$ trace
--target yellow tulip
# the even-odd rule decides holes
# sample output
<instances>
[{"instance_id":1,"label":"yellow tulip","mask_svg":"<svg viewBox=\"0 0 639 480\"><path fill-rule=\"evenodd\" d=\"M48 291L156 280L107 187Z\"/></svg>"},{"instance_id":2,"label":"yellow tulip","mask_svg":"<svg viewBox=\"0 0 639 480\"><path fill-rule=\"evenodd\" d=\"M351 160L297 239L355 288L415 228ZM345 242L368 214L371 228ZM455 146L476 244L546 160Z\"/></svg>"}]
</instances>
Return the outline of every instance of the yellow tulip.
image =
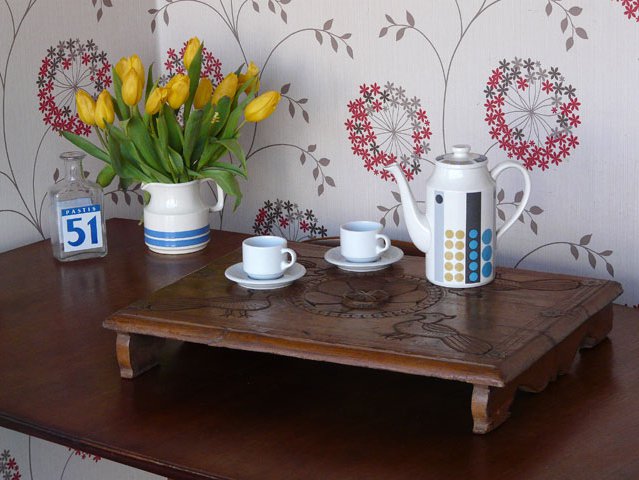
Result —
<instances>
[{"instance_id":1,"label":"yellow tulip","mask_svg":"<svg viewBox=\"0 0 639 480\"><path fill-rule=\"evenodd\" d=\"M161 109L163 104L166 103L168 96L168 89L163 87L155 87L151 92L146 102L145 106L145 110L147 114L153 115L157 114Z\"/></svg>"},{"instance_id":2,"label":"yellow tulip","mask_svg":"<svg viewBox=\"0 0 639 480\"><path fill-rule=\"evenodd\" d=\"M141 82L138 74L134 68L129 68L127 72L126 72L122 81L122 98L125 103L130 106L136 106L142 97L143 89L143 81Z\"/></svg>"},{"instance_id":3,"label":"yellow tulip","mask_svg":"<svg viewBox=\"0 0 639 480\"><path fill-rule=\"evenodd\" d=\"M232 99L235 95L237 91L238 85L238 76L234 73L230 73L222 80L215 90L212 96L211 101L215 106L222 97L228 97Z\"/></svg>"},{"instance_id":4,"label":"yellow tulip","mask_svg":"<svg viewBox=\"0 0 639 480\"><path fill-rule=\"evenodd\" d=\"M239 74L238 81L239 85L241 85L253 78L257 76L259 72L259 68L251 61L249 65L245 74ZM259 78L257 78L255 83L256 87L255 91L259 90ZM245 93L249 94L252 87L248 87L245 89Z\"/></svg>"},{"instance_id":5,"label":"yellow tulip","mask_svg":"<svg viewBox=\"0 0 639 480\"><path fill-rule=\"evenodd\" d=\"M123 82L126 74L130 68L133 68L141 79L144 79L144 68L139 56L134 54L130 57L126 58L126 57L121 58L119 62L115 65L116 72Z\"/></svg>"},{"instance_id":6,"label":"yellow tulip","mask_svg":"<svg viewBox=\"0 0 639 480\"><path fill-rule=\"evenodd\" d=\"M188 42L184 54L183 58L184 64L187 69L189 68L192 61L201 46L201 41L196 37L192 37Z\"/></svg>"},{"instance_id":7,"label":"yellow tulip","mask_svg":"<svg viewBox=\"0 0 639 480\"><path fill-rule=\"evenodd\" d=\"M202 108L210 102L212 96L213 88L211 81L207 78L201 78L196 91L193 104L196 109Z\"/></svg>"},{"instance_id":8,"label":"yellow tulip","mask_svg":"<svg viewBox=\"0 0 639 480\"><path fill-rule=\"evenodd\" d=\"M95 110L96 104L92 97L85 91L81 89L78 89L75 96L76 100L76 109L79 117L81 121L88 125L95 125Z\"/></svg>"},{"instance_id":9,"label":"yellow tulip","mask_svg":"<svg viewBox=\"0 0 639 480\"><path fill-rule=\"evenodd\" d=\"M128 72L132 69L135 71L139 86L140 91L143 91L144 87L144 81L145 77L144 68L139 56L134 54L130 57L126 58L126 57L121 58L115 67L117 75L118 75L123 83Z\"/></svg>"},{"instance_id":10,"label":"yellow tulip","mask_svg":"<svg viewBox=\"0 0 639 480\"><path fill-rule=\"evenodd\" d=\"M103 90L98 97L96 104L95 111L95 120L98 127L102 129L106 128L106 123L113 123L115 116L113 101L111 96L107 90Z\"/></svg>"},{"instance_id":11,"label":"yellow tulip","mask_svg":"<svg viewBox=\"0 0 639 480\"><path fill-rule=\"evenodd\" d=\"M181 74L176 74L171 79L167 85L168 95L167 100L172 109L178 109L186 100L188 98L190 81L188 76Z\"/></svg>"},{"instance_id":12,"label":"yellow tulip","mask_svg":"<svg viewBox=\"0 0 639 480\"><path fill-rule=\"evenodd\" d=\"M275 110L280 100L281 96L279 92L275 91L269 91L257 97L248 104L244 111L244 115L247 122L259 122L269 117Z\"/></svg>"}]
</instances>

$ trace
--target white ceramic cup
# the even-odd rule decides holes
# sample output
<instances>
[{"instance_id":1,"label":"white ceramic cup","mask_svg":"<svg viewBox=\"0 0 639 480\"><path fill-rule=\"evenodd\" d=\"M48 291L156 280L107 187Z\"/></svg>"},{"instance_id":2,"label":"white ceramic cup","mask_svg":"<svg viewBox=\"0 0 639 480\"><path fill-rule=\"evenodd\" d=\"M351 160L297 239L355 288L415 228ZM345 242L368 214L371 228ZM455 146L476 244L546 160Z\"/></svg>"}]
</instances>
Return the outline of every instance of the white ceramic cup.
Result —
<instances>
[{"instance_id":1,"label":"white ceramic cup","mask_svg":"<svg viewBox=\"0 0 639 480\"><path fill-rule=\"evenodd\" d=\"M378 260L381 254L389 249L391 245L389 237L380 233L383 227L380 223L371 221L353 221L340 226L340 240L341 254L347 261L357 263L372 262ZM382 239L383 246L379 246Z\"/></svg>"},{"instance_id":2,"label":"white ceramic cup","mask_svg":"<svg viewBox=\"0 0 639 480\"><path fill-rule=\"evenodd\" d=\"M267 280L276 279L282 276L286 270L295 264L297 257L295 252L291 249L287 247L287 240L281 237L273 236L256 236L244 240L242 246L243 270L250 278L258 280ZM287 253L291 256L290 261L286 261L285 257Z\"/></svg>"}]
</instances>

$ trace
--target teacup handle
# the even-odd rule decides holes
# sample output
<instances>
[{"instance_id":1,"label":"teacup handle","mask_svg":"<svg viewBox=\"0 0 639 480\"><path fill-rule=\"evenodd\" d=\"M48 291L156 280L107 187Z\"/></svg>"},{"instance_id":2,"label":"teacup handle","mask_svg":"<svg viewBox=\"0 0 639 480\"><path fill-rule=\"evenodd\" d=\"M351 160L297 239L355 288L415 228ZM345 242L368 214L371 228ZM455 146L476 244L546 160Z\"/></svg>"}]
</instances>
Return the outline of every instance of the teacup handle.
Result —
<instances>
[{"instance_id":1,"label":"teacup handle","mask_svg":"<svg viewBox=\"0 0 639 480\"><path fill-rule=\"evenodd\" d=\"M380 254L385 252L389 249L391 245L391 241L388 236L387 236L383 234L376 234L376 239L381 239L385 242L383 248L378 245L376 245L376 254Z\"/></svg>"},{"instance_id":2,"label":"teacup handle","mask_svg":"<svg viewBox=\"0 0 639 480\"><path fill-rule=\"evenodd\" d=\"M281 268L283 272L293 266L296 262L297 258L296 252L289 248L284 248L281 250L282 254L288 253L291 257L291 260L287 262L288 261L282 261L281 264Z\"/></svg>"},{"instance_id":3,"label":"teacup handle","mask_svg":"<svg viewBox=\"0 0 639 480\"><path fill-rule=\"evenodd\" d=\"M200 179L204 182L208 181L212 182L216 185L216 189L217 203L213 206L209 206L209 212L217 212L222 210L224 206L224 192L220 186L220 185L216 183L213 179L209 178Z\"/></svg>"},{"instance_id":4,"label":"teacup handle","mask_svg":"<svg viewBox=\"0 0 639 480\"><path fill-rule=\"evenodd\" d=\"M529 175L525 168L519 164L511 161L505 161L493 168L490 172L492 177L496 182L499 175L504 171L510 168L515 168L521 173L524 179L524 193L519 205L512 216L498 229L496 231L496 240L498 240L514 223L521 214L522 214L529 199L531 185Z\"/></svg>"}]
</instances>

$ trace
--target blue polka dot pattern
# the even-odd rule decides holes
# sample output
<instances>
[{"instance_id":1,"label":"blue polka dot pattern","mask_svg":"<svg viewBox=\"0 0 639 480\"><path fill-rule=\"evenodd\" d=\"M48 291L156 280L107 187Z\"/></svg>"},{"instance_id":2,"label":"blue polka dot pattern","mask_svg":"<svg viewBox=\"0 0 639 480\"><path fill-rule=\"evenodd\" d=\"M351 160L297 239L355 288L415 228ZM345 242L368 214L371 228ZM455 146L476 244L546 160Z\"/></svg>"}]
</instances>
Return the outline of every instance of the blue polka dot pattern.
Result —
<instances>
[{"instance_id":1,"label":"blue polka dot pattern","mask_svg":"<svg viewBox=\"0 0 639 480\"><path fill-rule=\"evenodd\" d=\"M469 248L473 250L477 248L478 246L478 242L475 240L471 240L469 243Z\"/></svg>"},{"instance_id":2,"label":"blue polka dot pattern","mask_svg":"<svg viewBox=\"0 0 639 480\"><path fill-rule=\"evenodd\" d=\"M477 270L479 266L477 262L472 262L469 264L469 268L472 272L473 271Z\"/></svg>"},{"instance_id":3,"label":"blue polka dot pattern","mask_svg":"<svg viewBox=\"0 0 639 480\"><path fill-rule=\"evenodd\" d=\"M488 244L491 242L492 238L492 231L491 229L487 229L483 232L482 237L482 241L484 244Z\"/></svg>"},{"instance_id":4,"label":"blue polka dot pattern","mask_svg":"<svg viewBox=\"0 0 639 480\"><path fill-rule=\"evenodd\" d=\"M477 238L478 234L478 231L475 229L471 229L468 234L471 239L473 239Z\"/></svg>"},{"instance_id":5,"label":"blue polka dot pattern","mask_svg":"<svg viewBox=\"0 0 639 480\"><path fill-rule=\"evenodd\" d=\"M478 256L479 256L477 252L475 251L471 251L469 254L470 261L471 260L477 260Z\"/></svg>"},{"instance_id":6,"label":"blue polka dot pattern","mask_svg":"<svg viewBox=\"0 0 639 480\"><path fill-rule=\"evenodd\" d=\"M490 277L492 273L492 263L490 262L488 262L484 264L482 268L482 275L485 277Z\"/></svg>"},{"instance_id":7,"label":"blue polka dot pattern","mask_svg":"<svg viewBox=\"0 0 639 480\"><path fill-rule=\"evenodd\" d=\"M471 272L469 276L470 281L474 282L478 280L478 274L475 272Z\"/></svg>"},{"instance_id":8,"label":"blue polka dot pattern","mask_svg":"<svg viewBox=\"0 0 639 480\"><path fill-rule=\"evenodd\" d=\"M484 261L487 261L491 260L492 254L492 249L490 246L486 246L483 250L482 253L482 257Z\"/></svg>"}]
</instances>

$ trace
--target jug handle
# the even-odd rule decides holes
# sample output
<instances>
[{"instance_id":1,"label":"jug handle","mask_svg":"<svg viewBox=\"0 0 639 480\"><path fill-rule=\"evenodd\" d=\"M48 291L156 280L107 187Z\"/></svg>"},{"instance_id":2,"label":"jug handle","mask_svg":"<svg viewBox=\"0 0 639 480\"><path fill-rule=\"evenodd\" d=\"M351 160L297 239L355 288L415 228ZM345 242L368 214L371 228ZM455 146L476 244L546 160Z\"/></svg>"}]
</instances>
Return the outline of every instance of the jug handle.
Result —
<instances>
[{"instance_id":1,"label":"jug handle","mask_svg":"<svg viewBox=\"0 0 639 480\"><path fill-rule=\"evenodd\" d=\"M216 183L213 179L209 178L203 178L202 181L203 182L209 181L214 183L216 185L217 193L216 191L217 201L214 206L209 206L209 212L217 212L222 210L224 206L224 192L220 186L220 185Z\"/></svg>"},{"instance_id":2,"label":"jug handle","mask_svg":"<svg viewBox=\"0 0 639 480\"><path fill-rule=\"evenodd\" d=\"M521 214L522 214L529 199L531 185L529 175L525 168L519 164L511 161L505 161L493 168L490 172L491 176L496 182L499 175L504 171L510 168L515 168L521 173L524 179L524 193L519 205L512 216L508 219L505 222L500 228L496 230L496 241L510 228Z\"/></svg>"}]
</instances>

